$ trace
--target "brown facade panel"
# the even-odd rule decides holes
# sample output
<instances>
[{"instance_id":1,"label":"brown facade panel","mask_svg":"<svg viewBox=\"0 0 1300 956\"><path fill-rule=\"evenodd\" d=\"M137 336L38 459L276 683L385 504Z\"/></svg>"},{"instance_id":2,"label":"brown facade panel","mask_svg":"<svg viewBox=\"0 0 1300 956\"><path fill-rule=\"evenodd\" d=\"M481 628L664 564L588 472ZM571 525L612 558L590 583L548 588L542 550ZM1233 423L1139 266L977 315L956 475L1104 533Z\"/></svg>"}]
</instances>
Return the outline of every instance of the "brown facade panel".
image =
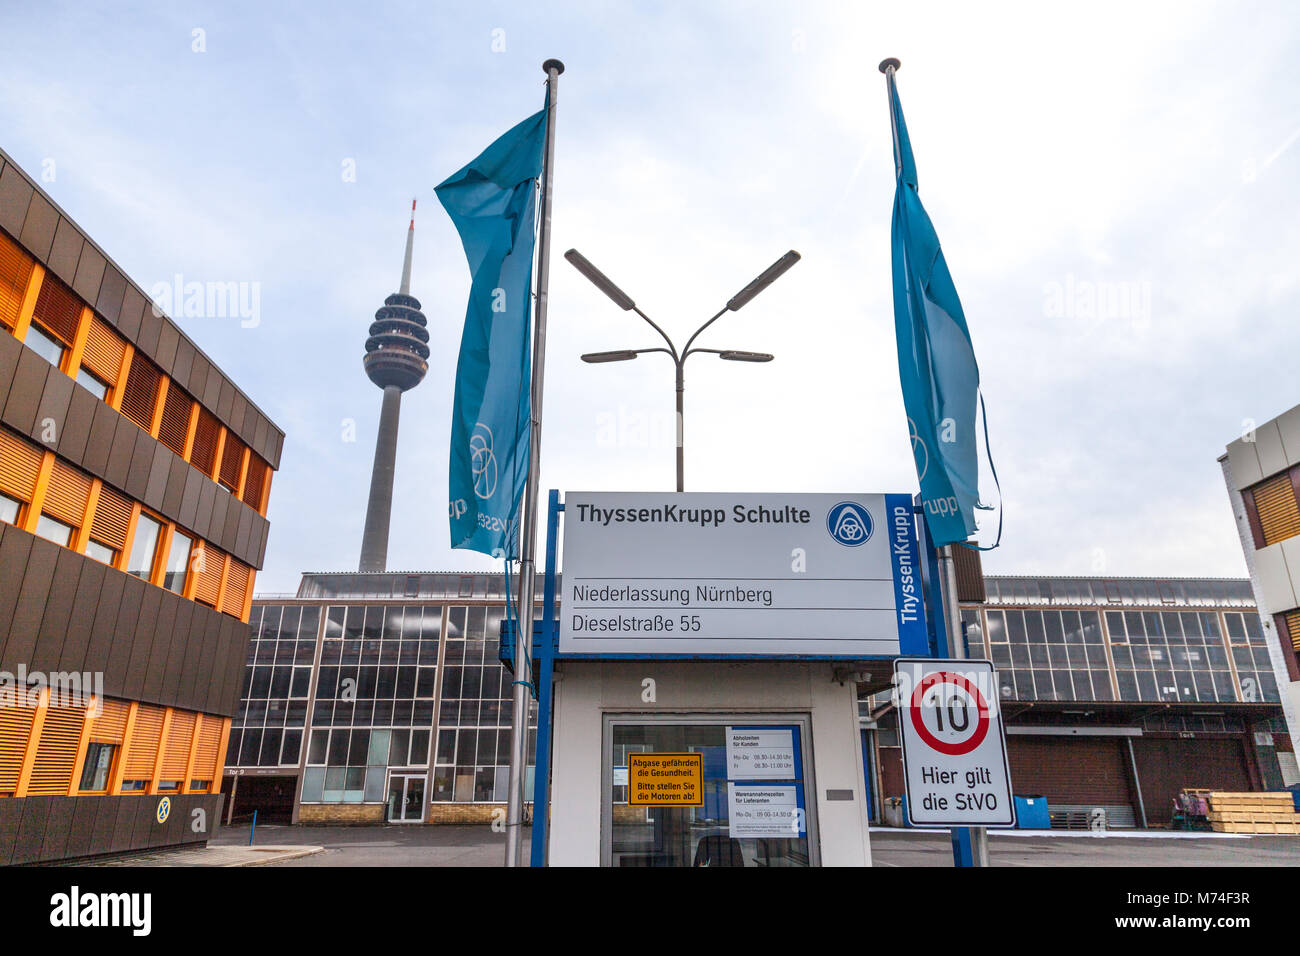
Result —
<instances>
[{"instance_id":1,"label":"brown facade panel","mask_svg":"<svg viewBox=\"0 0 1300 956\"><path fill-rule=\"evenodd\" d=\"M0 171L0 227L16 238L21 232L34 190L17 168L11 164L5 164Z\"/></svg>"},{"instance_id":2,"label":"brown facade panel","mask_svg":"<svg viewBox=\"0 0 1300 956\"><path fill-rule=\"evenodd\" d=\"M70 377L60 373L48 374L42 392L38 397L38 405L30 435L31 439L47 448L56 449L64 426L73 391L78 388Z\"/></svg>"},{"instance_id":3,"label":"brown facade panel","mask_svg":"<svg viewBox=\"0 0 1300 956\"><path fill-rule=\"evenodd\" d=\"M139 429L130 421L115 414L113 434L108 459L102 474L103 479L120 490L126 490L126 483L131 467L136 438L140 433Z\"/></svg>"},{"instance_id":4,"label":"brown facade panel","mask_svg":"<svg viewBox=\"0 0 1300 956\"><path fill-rule=\"evenodd\" d=\"M96 409L103 404L92 394L85 389L78 386L74 386L63 426L58 436L57 451L60 456L79 463L84 460L88 440Z\"/></svg>"},{"instance_id":5,"label":"brown facade panel","mask_svg":"<svg viewBox=\"0 0 1300 956\"><path fill-rule=\"evenodd\" d=\"M152 359L156 353L162 327L165 321L151 305L146 305L142 313L140 328L135 341L137 348Z\"/></svg>"},{"instance_id":6,"label":"brown facade panel","mask_svg":"<svg viewBox=\"0 0 1300 956\"><path fill-rule=\"evenodd\" d=\"M85 241L71 286L74 291L87 303L97 302L106 266L106 259L91 243Z\"/></svg>"},{"instance_id":7,"label":"brown facade panel","mask_svg":"<svg viewBox=\"0 0 1300 956\"><path fill-rule=\"evenodd\" d=\"M11 619L0 623L0 629L7 627L8 633L0 659L4 669L13 672L19 664L29 665L35 649L36 638L54 578L55 566L62 548L42 539L33 537L31 548ZM25 534L14 528L9 534Z\"/></svg>"},{"instance_id":8,"label":"brown facade panel","mask_svg":"<svg viewBox=\"0 0 1300 956\"><path fill-rule=\"evenodd\" d=\"M218 492L218 486L213 482L205 480L202 485L193 529L200 537L212 542L212 520L213 508Z\"/></svg>"},{"instance_id":9,"label":"brown facade panel","mask_svg":"<svg viewBox=\"0 0 1300 956\"><path fill-rule=\"evenodd\" d=\"M209 370L200 401L206 407L215 412L220 395L222 386L225 380L223 374L214 366L209 365Z\"/></svg>"},{"instance_id":10,"label":"brown facade panel","mask_svg":"<svg viewBox=\"0 0 1300 956\"><path fill-rule=\"evenodd\" d=\"M176 612L173 622L173 636L168 648L164 664L163 676L160 692L160 700L174 700L181 699L181 670L187 644L191 639L190 631L198 606L190 601L181 601L176 603Z\"/></svg>"},{"instance_id":11,"label":"brown facade panel","mask_svg":"<svg viewBox=\"0 0 1300 956\"><path fill-rule=\"evenodd\" d=\"M106 575L113 570L95 560L83 561L83 567L78 582L62 653L61 668L79 672L86 670L85 663L97 607L104 586Z\"/></svg>"},{"instance_id":12,"label":"brown facade panel","mask_svg":"<svg viewBox=\"0 0 1300 956\"><path fill-rule=\"evenodd\" d=\"M22 434L30 434L44 388L46 378L52 370L56 374L62 374L53 369L41 356L29 349L23 348L3 410L3 421Z\"/></svg>"},{"instance_id":13,"label":"brown facade panel","mask_svg":"<svg viewBox=\"0 0 1300 956\"><path fill-rule=\"evenodd\" d=\"M19 361L22 355L26 350L22 343L10 335L0 335L0 409L4 408Z\"/></svg>"},{"instance_id":14,"label":"brown facade panel","mask_svg":"<svg viewBox=\"0 0 1300 956\"><path fill-rule=\"evenodd\" d=\"M187 384L191 372L196 351L195 347L185 337L179 337L175 357L173 361L171 373L173 380L188 390Z\"/></svg>"},{"instance_id":15,"label":"brown facade panel","mask_svg":"<svg viewBox=\"0 0 1300 956\"><path fill-rule=\"evenodd\" d=\"M180 339L180 334L176 327L169 322L163 322L160 331L158 343L153 358L162 370L170 376L172 370L174 366L175 358Z\"/></svg>"},{"instance_id":16,"label":"brown facade panel","mask_svg":"<svg viewBox=\"0 0 1300 956\"><path fill-rule=\"evenodd\" d=\"M171 592L159 592L159 602L157 612L154 618L150 635L151 643L147 662L143 673L141 699L162 704L166 703L162 695L165 678L166 661L174 638L174 625L179 602L171 599Z\"/></svg>"},{"instance_id":17,"label":"brown facade panel","mask_svg":"<svg viewBox=\"0 0 1300 956\"><path fill-rule=\"evenodd\" d=\"M133 696L142 698L152 650L156 640L156 629L164 590L147 584L142 596L140 608L133 630L120 636L130 642L130 653L127 669L128 685L136 690Z\"/></svg>"},{"instance_id":18,"label":"brown facade panel","mask_svg":"<svg viewBox=\"0 0 1300 956\"><path fill-rule=\"evenodd\" d=\"M64 650L78 583L87 559L73 551L60 548L56 560L47 600L43 609L34 647L27 665L30 670L49 673L63 670Z\"/></svg>"},{"instance_id":19,"label":"brown facade panel","mask_svg":"<svg viewBox=\"0 0 1300 956\"><path fill-rule=\"evenodd\" d=\"M182 459L173 455L170 459L170 464L163 496L161 509L167 516L178 516L181 510L182 498L185 487L187 474L192 472L192 468Z\"/></svg>"},{"instance_id":20,"label":"brown facade panel","mask_svg":"<svg viewBox=\"0 0 1300 956\"><path fill-rule=\"evenodd\" d=\"M155 511L162 511L163 499L171 469L171 463L176 457L164 444L154 442L152 461L150 466L144 494L141 499L144 504Z\"/></svg>"},{"instance_id":21,"label":"brown facade panel","mask_svg":"<svg viewBox=\"0 0 1300 956\"><path fill-rule=\"evenodd\" d=\"M114 653L116 626L127 575L118 572L106 574L95 612L83 668L94 671L104 671L110 655ZM106 687L107 694L113 692Z\"/></svg>"},{"instance_id":22,"label":"brown facade panel","mask_svg":"<svg viewBox=\"0 0 1300 956\"><path fill-rule=\"evenodd\" d=\"M121 310L116 323L119 332L130 342L135 343L138 336L143 316L149 306L145 297L134 285L128 284L124 293Z\"/></svg>"},{"instance_id":23,"label":"brown facade panel","mask_svg":"<svg viewBox=\"0 0 1300 956\"><path fill-rule=\"evenodd\" d=\"M7 525L0 525L0 661L6 661L5 650L7 645L8 629L7 623L13 619L24 580L32 543L36 539Z\"/></svg>"},{"instance_id":24,"label":"brown facade panel","mask_svg":"<svg viewBox=\"0 0 1300 956\"><path fill-rule=\"evenodd\" d=\"M197 512L203 487L209 483L199 473L192 468L187 468L178 516L179 523L184 527L196 530Z\"/></svg>"},{"instance_id":25,"label":"brown facade panel","mask_svg":"<svg viewBox=\"0 0 1300 956\"><path fill-rule=\"evenodd\" d=\"M127 279L118 269L110 264L105 271L98 295L93 302L93 309L114 326L120 316L127 285Z\"/></svg>"},{"instance_id":26,"label":"brown facade panel","mask_svg":"<svg viewBox=\"0 0 1300 956\"><path fill-rule=\"evenodd\" d=\"M232 415L236 390L230 380L223 377L222 383L216 406L214 410L219 420L230 426Z\"/></svg>"},{"instance_id":27,"label":"brown facade panel","mask_svg":"<svg viewBox=\"0 0 1300 956\"><path fill-rule=\"evenodd\" d=\"M201 398L206 389L206 384L211 365L209 361L197 350L193 360L191 374L187 383L183 383L187 391L193 396Z\"/></svg>"},{"instance_id":28,"label":"brown facade panel","mask_svg":"<svg viewBox=\"0 0 1300 956\"><path fill-rule=\"evenodd\" d=\"M133 438L133 442L125 484L117 486L131 498L144 502L153 461L153 450L157 443L144 431L136 429ZM123 438L119 428L119 441Z\"/></svg>"},{"instance_id":29,"label":"brown facade panel","mask_svg":"<svg viewBox=\"0 0 1300 956\"><path fill-rule=\"evenodd\" d=\"M18 241L29 250L38 261L45 263L50 259L54 239L60 218L53 204L38 192L34 191Z\"/></svg>"},{"instance_id":30,"label":"brown facade panel","mask_svg":"<svg viewBox=\"0 0 1300 956\"><path fill-rule=\"evenodd\" d=\"M77 266L85 240L73 223L64 218L60 217L47 263L48 270L70 287L75 279Z\"/></svg>"},{"instance_id":31,"label":"brown facade panel","mask_svg":"<svg viewBox=\"0 0 1300 956\"><path fill-rule=\"evenodd\" d=\"M107 477L108 465L113 448L116 430L121 417L109 405L99 402L96 406L92 420L85 453L81 461L82 466L92 473L103 478Z\"/></svg>"},{"instance_id":32,"label":"brown facade panel","mask_svg":"<svg viewBox=\"0 0 1300 956\"><path fill-rule=\"evenodd\" d=\"M114 630L113 646L109 649L104 662L106 693L115 696L109 688L124 688L132 685L129 666L133 657L135 632L145 594L150 585L133 576L126 574Z\"/></svg>"}]
</instances>

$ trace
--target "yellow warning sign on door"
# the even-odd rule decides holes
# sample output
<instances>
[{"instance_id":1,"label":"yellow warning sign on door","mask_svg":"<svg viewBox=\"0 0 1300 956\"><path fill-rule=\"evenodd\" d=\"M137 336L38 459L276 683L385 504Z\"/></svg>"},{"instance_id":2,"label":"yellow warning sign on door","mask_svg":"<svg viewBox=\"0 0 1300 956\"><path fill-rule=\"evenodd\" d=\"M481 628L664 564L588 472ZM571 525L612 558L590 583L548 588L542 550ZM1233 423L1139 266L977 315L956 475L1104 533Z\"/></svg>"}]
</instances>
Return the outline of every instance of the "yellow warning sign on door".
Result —
<instances>
[{"instance_id":1,"label":"yellow warning sign on door","mask_svg":"<svg viewBox=\"0 0 1300 956\"><path fill-rule=\"evenodd\" d=\"M627 754L628 766L628 804L634 806L703 806L703 753L655 753L631 752Z\"/></svg>"}]
</instances>

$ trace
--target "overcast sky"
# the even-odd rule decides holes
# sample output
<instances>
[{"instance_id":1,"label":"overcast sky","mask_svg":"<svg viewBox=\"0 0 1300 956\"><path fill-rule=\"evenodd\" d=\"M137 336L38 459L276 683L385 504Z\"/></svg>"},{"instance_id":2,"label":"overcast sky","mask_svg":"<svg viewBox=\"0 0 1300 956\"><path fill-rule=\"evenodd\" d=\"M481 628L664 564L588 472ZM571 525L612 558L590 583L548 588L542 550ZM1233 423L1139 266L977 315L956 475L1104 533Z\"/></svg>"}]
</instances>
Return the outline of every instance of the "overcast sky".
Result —
<instances>
[{"instance_id":1,"label":"overcast sky","mask_svg":"<svg viewBox=\"0 0 1300 956\"><path fill-rule=\"evenodd\" d=\"M269 504L272 533L258 592L293 591L300 571L356 568L381 394L362 374L363 343L374 311L398 284L409 199L419 198L412 288L430 322L432 356L426 381L404 397L389 566L398 569L492 568L491 560L448 548L446 477L452 381L470 279L458 238L431 189L543 102L545 57L562 58L542 486L579 490L672 490L672 369L663 355L618 365L584 366L580 352L656 345L652 330L616 308L558 256L577 246L675 336L683 338L789 247L804 260L744 310L722 317L699 344L776 353L766 367L693 358L686 371L687 490L915 491L897 371L890 289L889 222L895 180L881 58L901 57L899 83L926 202L966 309L987 397L991 440L1005 499L1004 545L984 559L989 572L1245 576L1217 457L1249 420L1266 421L1300 401L1294 372L1300 301L1300 9L1285 3L1070 4L593 3L376 3L9 4L0 15L0 143L90 234L145 289L169 280L258 283L261 319L178 318L183 328L288 435Z\"/></svg>"}]
</instances>

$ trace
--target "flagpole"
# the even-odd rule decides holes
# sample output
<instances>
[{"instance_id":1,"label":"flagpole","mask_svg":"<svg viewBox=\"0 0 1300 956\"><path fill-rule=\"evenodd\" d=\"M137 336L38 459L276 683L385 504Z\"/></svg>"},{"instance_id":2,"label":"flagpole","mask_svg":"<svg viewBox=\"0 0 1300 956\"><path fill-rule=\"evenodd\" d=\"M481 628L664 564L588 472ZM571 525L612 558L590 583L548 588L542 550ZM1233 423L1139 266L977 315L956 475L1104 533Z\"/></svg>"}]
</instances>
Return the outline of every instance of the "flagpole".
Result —
<instances>
[{"instance_id":1,"label":"flagpole","mask_svg":"<svg viewBox=\"0 0 1300 956\"><path fill-rule=\"evenodd\" d=\"M540 446L547 319L554 134L558 76L566 69L561 61L552 58L544 61L543 68L547 75L547 116L541 194L541 222L539 236L529 428L529 464L522 519L517 622L514 657L514 681L506 833L505 866L510 867L522 866L522 834L525 793L531 673L531 652L535 599L535 559L540 472Z\"/></svg>"},{"instance_id":2,"label":"flagpole","mask_svg":"<svg viewBox=\"0 0 1300 956\"><path fill-rule=\"evenodd\" d=\"M950 658L965 659L967 655L962 632L955 566L954 545L950 544L938 548L940 586L943 605L943 618L947 632L947 641ZM897 177L902 175L902 159L898 131L898 121L895 109L895 76L902 63L896 58L890 57L879 63L879 70L886 78ZM988 849L987 830L982 827L969 827L973 866L988 866Z\"/></svg>"}]
</instances>

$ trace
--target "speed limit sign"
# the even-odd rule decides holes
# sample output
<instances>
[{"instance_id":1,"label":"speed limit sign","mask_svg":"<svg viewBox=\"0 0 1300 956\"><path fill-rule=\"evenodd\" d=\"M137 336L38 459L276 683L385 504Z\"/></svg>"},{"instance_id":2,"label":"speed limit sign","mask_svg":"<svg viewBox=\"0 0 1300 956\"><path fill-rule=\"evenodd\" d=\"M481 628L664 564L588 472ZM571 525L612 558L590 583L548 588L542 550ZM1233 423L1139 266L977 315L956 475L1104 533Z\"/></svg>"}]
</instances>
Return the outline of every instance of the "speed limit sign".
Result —
<instances>
[{"instance_id":1,"label":"speed limit sign","mask_svg":"<svg viewBox=\"0 0 1300 956\"><path fill-rule=\"evenodd\" d=\"M903 754L908 817L913 826L990 826L1014 824L1014 807L994 668L990 661L905 658L895 661L895 693Z\"/></svg>"}]
</instances>

